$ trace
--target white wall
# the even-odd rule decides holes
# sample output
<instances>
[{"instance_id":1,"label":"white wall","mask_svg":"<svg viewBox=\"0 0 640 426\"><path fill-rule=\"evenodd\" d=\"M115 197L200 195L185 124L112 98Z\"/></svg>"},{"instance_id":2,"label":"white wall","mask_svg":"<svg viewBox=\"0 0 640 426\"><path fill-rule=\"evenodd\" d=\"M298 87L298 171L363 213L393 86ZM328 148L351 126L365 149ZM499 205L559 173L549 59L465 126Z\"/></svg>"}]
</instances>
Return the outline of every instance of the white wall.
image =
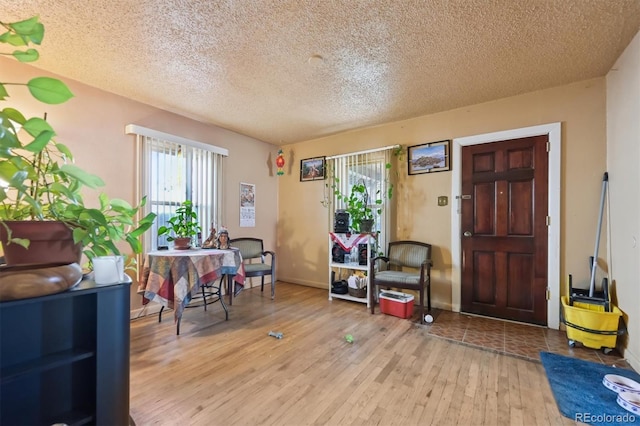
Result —
<instances>
[{"instance_id":1,"label":"white wall","mask_svg":"<svg viewBox=\"0 0 640 426\"><path fill-rule=\"evenodd\" d=\"M610 275L612 279L616 302L624 314L628 330L627 335L618 339L625 357L637 371L640 371L640 132L640 33L638 33L607 75L607 168L609 172L609 230Z\"/></svg>"}]
</instances>

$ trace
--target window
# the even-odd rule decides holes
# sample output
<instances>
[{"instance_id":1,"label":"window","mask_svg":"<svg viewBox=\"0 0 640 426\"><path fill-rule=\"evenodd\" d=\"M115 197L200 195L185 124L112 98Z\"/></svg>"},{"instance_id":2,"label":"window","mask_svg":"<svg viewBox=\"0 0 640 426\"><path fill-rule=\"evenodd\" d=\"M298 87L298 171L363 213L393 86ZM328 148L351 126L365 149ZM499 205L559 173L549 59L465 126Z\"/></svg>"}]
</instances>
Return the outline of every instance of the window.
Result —
<instances>
[{"instance_id":1,"label":"window","mask_svg":"<svg viewBox=\"0 0 640 426\"><path fill-rule=\"evenodd\" d=\"M352 187L357 184L365 184L369 197L369 205L374 212L374 222L373 231L378 233L377 247L373 249L378 252L386 251L387 241L389 241L391 228L390 224L392 205L388 196L389 192L392 188L391 178L389 168L393 146L380 149L331 157L327 157L328 167L331 172L337 178L337 189L343 194L349 195ZM336 209L341 209L345 207L343 202L339 200L334 196L332 200L334 208L330 209L331 223ZM376 200L381 200L381 204L376 204Z\"/></svg>"},{"instance_id":2,"label":"window","mask_svg":"<svg viewBox=\"0 0 640 426\"><path fill-rule=\"evenodd\" d=\"M156 250L160 246L167 246L166 236L158 237L157 230L171 218L177 208L186 200L192 201L204 236L208 235L212 225L217 227L223 222L221 205L223 182L223 158L229 153L224 149L133 125L129 125L126 132L137 134L139 164L140 190L142 196L147 196L146 213L152 212L157 214L157 218L150 232L145 233L143 243L144 251Z\"/></svg>"}]
</instances>

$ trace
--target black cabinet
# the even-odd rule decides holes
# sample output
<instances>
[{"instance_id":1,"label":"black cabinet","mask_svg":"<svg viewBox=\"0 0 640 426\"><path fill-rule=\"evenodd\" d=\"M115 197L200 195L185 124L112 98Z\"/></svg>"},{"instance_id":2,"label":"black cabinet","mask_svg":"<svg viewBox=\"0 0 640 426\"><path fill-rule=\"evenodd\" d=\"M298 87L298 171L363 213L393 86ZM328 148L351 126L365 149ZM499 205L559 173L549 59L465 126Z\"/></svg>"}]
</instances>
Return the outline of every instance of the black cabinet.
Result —
<instances>
[{"instance_id":1,"label":"black cabinet","mask_svg":"<svg viewBox=\"0 0 640 426\"><path fill-rule=\"evenodd\" d=\"M62 293L40 297L13 301L0 302L0 425L50 425L56 423L72 425L129 425L130 282L108 285L98 285L90 280L84 280L75 287Z\"/></svg>"}]
</instances>

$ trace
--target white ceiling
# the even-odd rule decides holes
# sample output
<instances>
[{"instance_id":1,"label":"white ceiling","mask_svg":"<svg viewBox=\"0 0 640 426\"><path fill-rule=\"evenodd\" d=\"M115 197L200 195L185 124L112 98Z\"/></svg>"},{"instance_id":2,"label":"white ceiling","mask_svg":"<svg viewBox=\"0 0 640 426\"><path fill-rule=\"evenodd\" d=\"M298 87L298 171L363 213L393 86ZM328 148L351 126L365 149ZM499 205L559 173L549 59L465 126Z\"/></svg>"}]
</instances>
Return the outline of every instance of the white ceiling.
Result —
<instances>
[{"instance_id":1,"label":"white ceiling","mask_svg":"<svg viewBox=\"0 0 640 426\"><path fill-rule=\"evenodd\" d=\"M11 22L39 14L46 30L38 67L135 100L279 145L312 139L344 131L410 118L605 75L640 28L640 0L225 0L0 0L0 22Z\"/></svg>"}]
</instances>

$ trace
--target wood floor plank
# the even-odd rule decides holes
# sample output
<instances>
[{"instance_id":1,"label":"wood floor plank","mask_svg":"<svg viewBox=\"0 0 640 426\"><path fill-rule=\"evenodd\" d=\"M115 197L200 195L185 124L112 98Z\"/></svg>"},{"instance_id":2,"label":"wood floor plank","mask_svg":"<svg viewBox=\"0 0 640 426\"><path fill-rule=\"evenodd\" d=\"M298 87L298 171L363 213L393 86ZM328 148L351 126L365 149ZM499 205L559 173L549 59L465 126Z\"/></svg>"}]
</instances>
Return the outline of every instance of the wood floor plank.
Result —
<instances>
[{"instance_id":1,"label":"wood floor plank","mask_svg":"<svg viewBox=\"0 0 640 426\"><path fill-rule=\"evenodd\" d=\"M465 348L457 377L455 377L455 385L450 403L444 415L443 424L454 424L456 423L463 406L467 400L472 401L473 396L467 396L464 391L470 386L469 381L470 363L464 361L469 359L471 350L470 348Z\"/></svg>"},{"instance_id":2,"label":"wood floor plank","mask_svg":"<svg viewBox=\"0 0 640 426\"><path fill-rule=\"evenodd\" d=\"M498 370L496 374L497 378L497 424L510 424L510 410L511 408L509 404L509 382L508 367L509 359L505 357L498 357Z\"/></svg>"},{"instance_id":3,"label":"wood floor plank","mask_svg":"<svg viewBox=\"0 0 640 426\"><path fill-rule=\"evenodd\" d=\"M450 357L443 361L445 366L437 380L436 385L440 390L440 394L438 399L434 399L435 404L424 410L433 413L433 424L444 424L457 388L457 378L464 363L465 353L469 348L464 346L452 352Z\"/></svg>"},{"instance_id":4,"label":"wood floor plank","mask_svg":"<svg viewBox=\"0 0 640 426\"><path fill-rule=\"evenodd\" d=\"M449 413L452 419L457 417L456 421L451 423L462 424L473 424L474 420L472 417L476 394L478 394L478 388L480 385L480 367L476 360L469 360L467 376L462 391L464 397L458 412Z\"/></svg>"},{"instance_id":5,"label":"wood floor plank","mask_svg":"<svg viewBox=\"0 0 640 426\"><path fill-rule=\"evenodd\" d=\"M509 387L508 396L509 414L510 418L509 423L514 426L519 425L525 425L524 419L521 394L524 390L520 385L520 375L525 371L526 365L523 367L521 362L515 358L507 358L507 370Z\"/></svg>"},{"instance_id":6,"label":"wood floor plank","mask_svg":"<svg viewBox=\"0 0 640 426\"><path fill-rule=\"evenodd\" d=\"M422 345L429 347L428 355L424 359L423 363L419 367L420 378L416 385L416 391L412 395L413 398L407 398L408 402L413 402L412 406L405 406L404 409L409 411L411 415L408 420L408 425L419 424L431 424L431 415L428 413L424 415L427 404L434 392L433 384L442 367L442 363L446 361L447 351L449 343L443 340L424 337Z\"/></svg>"},{"instance_id":7,"label":"wood floor plank","mask_svg":"<svg viewBox=\"0 0 640 426\"><path fill-rule=\"evenodd\" d=\"M498 388L497 382L498 376L496 372L499 366L500 357L495 354L489 353L484 353L485 362L484 367L481 371L484 373L482 374L484 387L481 387L481 393L485 395L482 402L484 408L482 410L484 413L484 424L495 424L497 420ZM473 408L478 408L475 404Z\"/></svg>"},{"instance_id":8,"label":"wood floor plank","mask_svg":"<svg viewBox=\"0 0 640 426\"><path fill-rule=\"evenodd\" d=\"M165 313L161 324L155 314L131 322L131 373L130 398L131 414L137 425L279 425L400 425L405 426L437 424L486 425L518 423L531 424L575 424L559 414L542 366L537 363L482 350L429 335L425 327L406 320L381 314L370 315L363 304L340 300L328 301L325 290L278 282L276 300L271 300L269 291L262 293L258 287L243 291L234 301L227 322L219 304L209 305L206 313L202 308L186 310L182 320L181 334L177 336L171 312ZM284 333L282 340L267 336L270 330ZM353 334L355 341L349 344L344 337Z\"/></svg>"},{"instance_id":9,"label":"wood floor plank","mask_svg":"<svg viewBox=\"0 0 640 426\"><path fill-rule=\"evenodd\" d=\"M541 393L534 391L534 390L538 384L535 378L536 372L534 362L529 362L525 369L522 369L519 376L519 387L521 390L523 417L525 422L530 422L530 419L535 419L535 424L551 424ZM527 400L529 404L525 403Z\"/></svg>"}]
</instances>

